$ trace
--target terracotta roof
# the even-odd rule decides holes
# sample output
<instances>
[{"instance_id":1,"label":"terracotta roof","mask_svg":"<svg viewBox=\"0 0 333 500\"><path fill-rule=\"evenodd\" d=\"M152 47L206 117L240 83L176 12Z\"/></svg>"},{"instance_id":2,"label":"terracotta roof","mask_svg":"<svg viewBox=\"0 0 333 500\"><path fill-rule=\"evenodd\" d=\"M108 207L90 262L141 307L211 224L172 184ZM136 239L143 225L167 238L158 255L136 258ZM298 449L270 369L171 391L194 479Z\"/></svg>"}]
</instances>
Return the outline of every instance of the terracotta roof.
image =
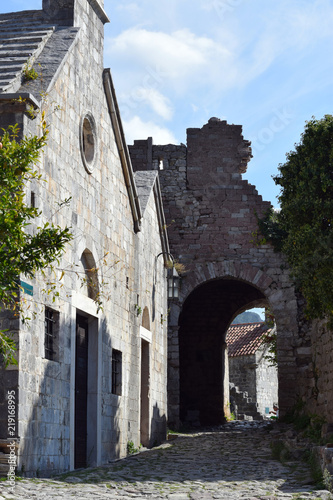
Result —
<instances>
[{"instance_id":1,"label":"terracotta roof","mask_svg":"<svg viewBox=\"0 0 333 500\"><path fill-rule=\"evenodd\" d=\"M267 325L263 322L259 322L257 323L251 323L231 325L227 332L226 341L228 348L228 355L232 357L254 354L258 350L262 343L262 335L267 329Z\"/></svg>"}]
</instances>

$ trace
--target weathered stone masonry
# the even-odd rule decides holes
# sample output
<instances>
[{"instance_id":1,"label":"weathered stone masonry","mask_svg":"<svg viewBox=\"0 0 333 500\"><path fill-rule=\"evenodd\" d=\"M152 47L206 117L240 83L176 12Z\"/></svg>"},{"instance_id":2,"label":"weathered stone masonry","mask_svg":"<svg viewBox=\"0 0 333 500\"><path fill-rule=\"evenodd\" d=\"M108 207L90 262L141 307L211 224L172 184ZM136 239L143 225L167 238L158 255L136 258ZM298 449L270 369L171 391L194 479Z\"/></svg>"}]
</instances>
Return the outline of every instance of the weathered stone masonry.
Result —
<instances>
[{"instance_id":1,"label":"weathered stone masonry","mask_svg":"<svg viewBox=\"0 0 333 500\"><path fill-rule=\"evenodd\" d=\"M19 123L22 135L39 134L40 114L34 119L25 111L30 102L39 113L44 110L50 133L38 169L46 181L27 186L27 200L34 194L37 208L43 211L36 224L48 221L72 228L74 238L60 262L56 282L59 295L55 303L43 290L46 283L40 274L28 282L33 287L32 308L36 314L29 324L0 318L0 328L8 326L17 332L18 348L18 366L1 371L0 400L0 438L7 438L7 391L14 389L17 403L18 467L30 475L47 475L87 465L99 465L126 454L127 443L151 445L165 439L167 413L166 400L167 344L166 324L160 319L167 316L167 300L165 259L156 256L169 250L157 172L139 172L135 179L128 155L110 72L103 69L103 24L108 21L101 2L94 0L77 0L69 2L44 0L44 10L0 15L0 25L6 36L14 36L17 78L10 74L0 91L0 125L4 127L11 123ZM28 55L25 47L34 31L45 33L31 56L40 78L31 82L22 82L22 67ZM52 310L56 327L53 359L47 358L45 351L45 313L47 308ZM98 289L101 293L103 310L98 311L92 292L82 279L88 267L98 268ZM81 331L86 330L86 359L76 357ZM57 204L70 196L71 202L60 211ZM76 370L83 360L83 375ZM60 284L60 268L66 271ZM78 386L81 380L87 380L87 386ZM142 398L143 377L146 391ZM19 96L28 99L22 103Z\"/></svg>"},{"instance_id":2,"label":"weathered stone masonry","mask_svg":"<svg viewBox=\"0 0 333 500\"><path fill-rule=\"evenodd\" d=\"M293 405L300 391L297 380L297 367L296 358L302 357L302 350L294 347L298 343L297 301L284 258L273 251L270 245L257 245L253 235L257 230L256 214L262 216L271 204L262 200L255 188L242 178L251 157L250 143L242 138L241 126L233 125L213 118L200 129L187 129L187 145L154 146L151 139L136 141L129 147L134 170L159 169L171 251L175 258L186 265L187 272L183 278L180 301L171 304L169 328L169 376L168 380L169 418L171 424L178 425L180 420L201 423L214 423L222 421L228 396L228 390L222 376L224 369L225 333L232 319L243 310L252 306L270 306L275 314L278 330L279 394L281 411L285 411Z\"/></svg>"},{"instance_id":3,"label":"weathered stone masonry","mask_svg":"<svg viewBox=\"0 0 333 500\"><path fill-rule=\"evenodd\" d=\"M103 25L108 19L99 0L43 0L43 10L0 15L1 37L11 37L11 49L0 54L1 58L10 58L0 82L0 126L18 123L23 134L39 134L39 118L33 120L26 110L30 104L36 111L44 111L51 129L39 169L48 183L35 183L27 189L27 201L33 191L37 206L43 212L37 224L50 220L62 226L71 225L75 237L58 267L67 269L56 304L43 294L44 278L39 276L32 280L35 317L28 326L5 315L0 317L0 328L9 328L17 335L19 365L1 372L0 397L0 438L7 436L6 393L14 388L17 398L18 460L29 474L48 474L76 467L75 459L82 456L87 465L100 464L126 454L127 441L150 445L165 438L167 413L166 388L166 262L169 251L167 231L173 256L186 266L179 299L170 303L168 351L168 391L169 425L176 426L180 423L213 424L223 421L229 398L227 374L225 334L230 323L237 314L252 306L270 305L276 317L278 335L279 395L281 414L290 408L300 396L309 410L320 413L332 421L333 403L332 335L322 324L308 323L302 315L303 306L291 283L285 260L268 245L257 245L252 234L257 230L256 213L261 216L269 206L249 183L242 178L251 155L250 143L242 138L241 127L214 118L201 128L188 129L187 145L154 146L151 139L136 142L130 149L134 174L125 141L110 72L103 69ZM87 328L87 408L78 416L87 416L87 429L76 435L77 424L76 349L81 328ZM104 296L103 311L98 312L90 290L72 269L85 277L86 264L98 268L99 285ZM48 307L58 319L55 357L51 360L45 356L45 311ZM22 82L22 68L32 51L31 60L40 76L34 82ZM71 204L58 211L58 203L71 196ZM84 434L87 438L82 454L76 446ZM113 388L113 378L121 380L121 392ZM119 362L122 358L121 377L112 370ZM100 265L107 253L107 265Z\"/></svg>"}]
</instances>

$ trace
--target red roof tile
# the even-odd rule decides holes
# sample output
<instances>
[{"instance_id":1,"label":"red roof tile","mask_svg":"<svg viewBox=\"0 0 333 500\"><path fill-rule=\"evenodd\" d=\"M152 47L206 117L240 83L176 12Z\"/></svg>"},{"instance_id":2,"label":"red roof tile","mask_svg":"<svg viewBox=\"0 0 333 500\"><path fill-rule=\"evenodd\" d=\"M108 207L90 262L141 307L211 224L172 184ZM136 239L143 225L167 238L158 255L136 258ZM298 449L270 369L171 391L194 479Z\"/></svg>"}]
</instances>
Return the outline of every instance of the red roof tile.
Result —
<instances>
[{"instance_id":1,"label":"red roof tile","mask_svg":"<svg viewBox=\"0 0 333 500\"><path fill-rule=\"evenodd\" d=\"M228 348L228 355L233 357L238 356L255 354L255 353L262 344L262 337L265 331L267 331L267 325L263 322L258 323L251 323L231 325L227 332L226 341Z\"/></svg>"}]
</instances>

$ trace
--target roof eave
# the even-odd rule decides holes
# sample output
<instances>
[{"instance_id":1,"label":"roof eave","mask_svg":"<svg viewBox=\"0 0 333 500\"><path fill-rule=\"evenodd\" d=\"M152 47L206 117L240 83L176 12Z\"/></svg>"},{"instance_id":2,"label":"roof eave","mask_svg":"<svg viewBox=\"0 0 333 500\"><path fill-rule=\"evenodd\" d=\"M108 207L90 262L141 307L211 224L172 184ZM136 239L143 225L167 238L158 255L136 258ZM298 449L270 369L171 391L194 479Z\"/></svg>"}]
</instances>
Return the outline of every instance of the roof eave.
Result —
<instances>
[{"instance_id":1,"label":"roof eave","mask_svg":"<svg viewBox=\"0 0 333 500\"><path fill-rule=\"evenodd\" d=\"M140 226L142 215L136 187L134 179L134 175L132 166L126 142L121 120L117 101L115 91L112 80L110 69L108 68L103 70L103 81L108 107L114 132L126 185L128 192L133 218L135 232L140 231Z\"/></svg>"}]
</instances>

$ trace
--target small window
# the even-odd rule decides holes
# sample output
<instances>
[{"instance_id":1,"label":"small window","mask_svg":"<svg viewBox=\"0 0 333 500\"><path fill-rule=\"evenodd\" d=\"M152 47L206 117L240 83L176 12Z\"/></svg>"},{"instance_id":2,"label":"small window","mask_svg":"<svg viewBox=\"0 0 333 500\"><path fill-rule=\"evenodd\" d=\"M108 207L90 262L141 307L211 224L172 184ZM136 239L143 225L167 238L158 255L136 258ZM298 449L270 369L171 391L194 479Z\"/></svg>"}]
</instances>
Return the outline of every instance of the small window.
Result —
<instances>
[{"instance_id":1,"label":"small window","mask_svg":"<svg viewBox=\"0 0 333 500\"><path fill-rule=\"evenodd\" d=\"M96 159L97 147L97 139L96 124L94 119L92 115L88 113L81 119L80 130L80 146L82 158L85 167L88 173L92 173Z\"/></svg>"},{"instance_id":2,"label":"small window","mask_svg":"<svg viewBox=\"0 0 333 500\"><path fill-rule=\"evenodd\" d=\"M30 200L30 204L31 208L36 208L36 197L34 192L32 191L31 190Z\"/></svg>"},{"instance_id":3,"label":"small window","mask_svg":"<svg viewBox=\"0 0 333 500\"><path fill-rule=\"evenodd\" d=\"M59 313L49 308L45 308L45 335L44 339L45 353L45 359L54 361L58 361L58 331L59 317Z\"/></svg>"},{"instance_id":4,"label":"small window","mask_svg":"<svg viewBox=\"0 0 333 500\"><path fill-rule=\"evenodd\" d=\"M112 393L117 395L121 395L122 391L122 352L115 349L112 349Z\"/></svg>"}]
</instances>

